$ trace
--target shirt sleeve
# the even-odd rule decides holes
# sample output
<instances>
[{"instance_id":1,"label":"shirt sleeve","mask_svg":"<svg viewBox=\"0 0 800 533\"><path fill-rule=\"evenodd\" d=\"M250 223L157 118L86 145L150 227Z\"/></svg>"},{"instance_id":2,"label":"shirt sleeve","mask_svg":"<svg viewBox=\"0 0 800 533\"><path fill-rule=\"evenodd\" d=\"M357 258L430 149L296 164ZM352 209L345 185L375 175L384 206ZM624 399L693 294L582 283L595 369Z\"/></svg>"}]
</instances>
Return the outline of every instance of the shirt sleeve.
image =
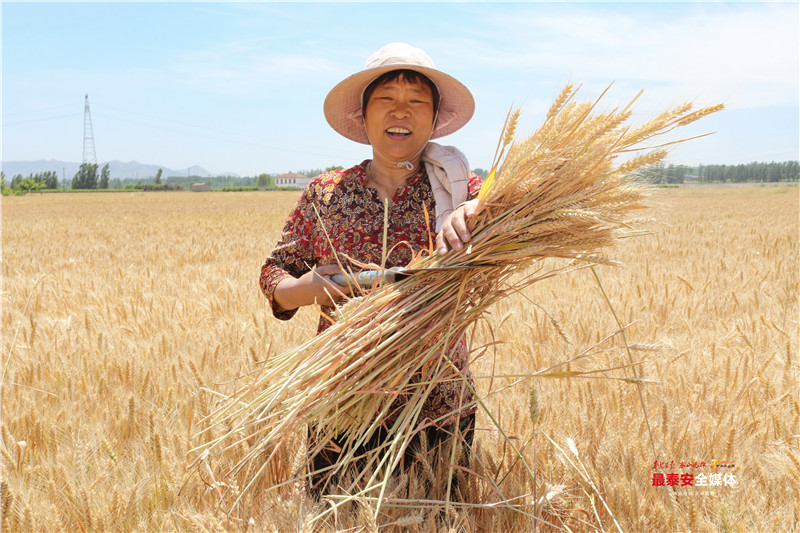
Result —
<instances>
[{"instance_id":1,"label":"shirt sleeve","mask_svg":"<svg viewBox=\"0 0 800 533\"><path fill-rule=\"evenodd\" d=\"M295 208L289 216L283 229L281 237L261 268L260 283L260 288L270 303L274 317L283 320L290 320L296 313L298 309L284 310L274 299L274 291L280 281L286 277L291 276L297 278L309 271L316 263L313 244L316 227L316 216L313 208L315 183L311 181L304 191Z\"/></svg>"}]
</instances>

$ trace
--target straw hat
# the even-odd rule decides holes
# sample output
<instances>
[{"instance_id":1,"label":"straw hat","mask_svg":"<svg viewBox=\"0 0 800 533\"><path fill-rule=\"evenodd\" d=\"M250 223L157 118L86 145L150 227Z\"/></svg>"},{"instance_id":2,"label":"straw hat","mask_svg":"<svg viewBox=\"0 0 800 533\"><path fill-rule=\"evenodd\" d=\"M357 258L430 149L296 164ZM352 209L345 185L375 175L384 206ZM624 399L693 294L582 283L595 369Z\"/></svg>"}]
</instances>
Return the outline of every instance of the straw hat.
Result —
<instances>
[{"instance_id":1,"label":"straw hat","mask_svg":"<svg viewBox=\"0 0 800 533\"><path fill-rule=\"evenodd\" d=\"M436 69L432 60L424 51L405 43L392 43L383 47L367 59L364 70L350 76L339 83L328 94L324 103L324 114L332 128L347 138L363 144L370 144L364 129L362 113L362 95L367 86L373 81L386 72L403 69L416 71L428 77L436 86L440 95L440 100L437 121L430 139L442 137L459 129L471 119L474 111L474 99L469 90L458 80Z\"/></svg>"}]
</instances>

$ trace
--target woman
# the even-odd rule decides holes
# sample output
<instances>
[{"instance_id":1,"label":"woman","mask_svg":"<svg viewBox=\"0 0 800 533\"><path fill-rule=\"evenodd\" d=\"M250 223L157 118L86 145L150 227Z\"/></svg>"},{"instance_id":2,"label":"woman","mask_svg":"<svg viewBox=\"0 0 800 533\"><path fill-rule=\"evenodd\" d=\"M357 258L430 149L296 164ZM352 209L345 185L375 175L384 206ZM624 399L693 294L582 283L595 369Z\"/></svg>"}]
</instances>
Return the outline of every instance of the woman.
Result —
<instances>
[{"instance_id":1,"label":"woman","mask_svg":"<svg viewBox=\"0 0 800 533\"><path fill-rule=\"evenodd\" d=\"M429 141L454 132L468 122L475 108L471 92L454 78L438 70L424 51L401 42L385 46L368 59L365 69L345 79L330 91L324 104L326 118L334 130L352 140L372 146L373 158L349 169L333 170L311 180L283 229L282 237L262 267L260 285L278 319L290 319L300 306L318 304L329 317L335 300L344 299L348 289L333 283L330 276L340 273L336 258L355 271L359 268L346 262L348 257L362 263L381 264L383 259L384 207L388 209L385 267L407 266L413 253L428 247L430 231L426 222L426 210L436 222L436 250L443 255L451 248L459 251L470 238L465 220L474 213L480 178L470 172L466 158L456 148L440 146ZM461 386L448 383L438 385L426 400L419 421L429 444L439 444L455 432L471 444L475 410L472 395ZM313 458L315 472L337 461L338 450L324 450ZM456 367L468 376L468 349L461 338L454 359ZM385 431L377 433L365 448L376 448L386 435ZM318 333L325 329L331 320L320 318ZM391 414L383 426L388 427L393 420ZM445 424L430 422L445 419ZM321 476L312 476L316 484Z\"/></svg>"}]
</instances>

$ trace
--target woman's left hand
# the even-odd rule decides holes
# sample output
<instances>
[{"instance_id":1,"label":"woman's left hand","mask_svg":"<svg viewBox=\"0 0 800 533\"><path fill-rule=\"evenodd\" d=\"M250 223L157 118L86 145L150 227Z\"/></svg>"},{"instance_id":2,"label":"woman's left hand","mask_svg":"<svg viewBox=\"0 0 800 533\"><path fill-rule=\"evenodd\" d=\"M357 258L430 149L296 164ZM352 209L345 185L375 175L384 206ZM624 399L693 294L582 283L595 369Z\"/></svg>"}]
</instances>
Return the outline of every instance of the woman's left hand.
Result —
<instances>
[{"instance_id":1,"label":"woman's left hand","mask_svg":"<svg viewBox=\"0 0 800 533\"><path fill-rule=\"evenodd\" d=\"M436 246L437 252L441 255L447 254L448 249L448 245L457 251L461 250L465 243L469 242L471 238L467 225L467 219L475 214L478 203L478 199L473 199L462 204L451 213L445 220L441 229L437 235L436 240Z\"/></svg>"}]
</instances>

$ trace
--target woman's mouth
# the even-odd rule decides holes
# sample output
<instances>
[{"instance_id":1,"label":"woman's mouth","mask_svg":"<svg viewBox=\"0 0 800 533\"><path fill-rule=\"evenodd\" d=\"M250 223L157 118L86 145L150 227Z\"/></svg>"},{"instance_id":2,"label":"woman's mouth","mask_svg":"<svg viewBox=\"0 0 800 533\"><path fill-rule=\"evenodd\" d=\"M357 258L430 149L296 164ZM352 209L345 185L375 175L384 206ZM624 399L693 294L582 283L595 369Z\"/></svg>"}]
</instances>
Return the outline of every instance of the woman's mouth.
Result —
<instances>
[{"instance_id":1,"label":"woman's mouth","mask_svg":"<svg viewBox=\"0 0 800 533\"><path fill-rule=\"evenodd\" d=\"M409 136L412 132L406 128L398 127L392 127L385 130L387 134L390 138L401 140L399 139L404 139Z\"/></svg>"}]
</instances>

